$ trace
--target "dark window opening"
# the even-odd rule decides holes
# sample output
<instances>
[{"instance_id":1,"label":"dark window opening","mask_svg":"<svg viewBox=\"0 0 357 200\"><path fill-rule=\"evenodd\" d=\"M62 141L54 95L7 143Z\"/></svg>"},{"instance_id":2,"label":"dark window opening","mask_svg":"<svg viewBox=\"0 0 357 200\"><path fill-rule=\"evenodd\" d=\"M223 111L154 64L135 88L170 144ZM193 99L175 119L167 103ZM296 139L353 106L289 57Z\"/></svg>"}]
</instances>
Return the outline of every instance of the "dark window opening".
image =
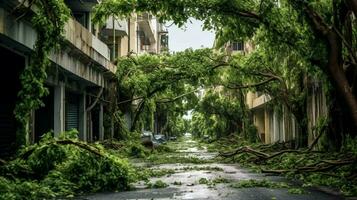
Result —
<instances>
[{"instance_id":1,"label":"dark window opening","mask_svg":"<svg viewBox=\"0 0 357 200\"><path fill-rule=\"evenodd\" d=\"M54 92L53 87L48 87L49 91L49 95L48 95L42 99L44 106L36 110L35 115L35 119L34 124L35 122L35 127L34 142L38 142L44 134L54 129Z\"/></svg>"},{"instance_id":2,"label":"dark window opening","mask_svg":"<svg viewBox=\"0 0 357 200\"><path fill-rule=\"evenodd\" d=\"M4 71L6 68L6 73L1 73L0 78L0 90L2 94L0 100L0 157L5 157L13 154L15 150L14 146L16 138L17 125L18 125L13 112L17 101L17 95L21 87L19 77L25 66L25 58L7 49L0 46L0 56L1 62L0 66Z\"/></svg>"},{"instance_id":3,"label":"dark window opening","mask_svg":"<svg viewBox=\"0 0 357 200\"><path fill-rule=\"evenodd\" d=\"M241 42L232 42L231 45L231 49L234 51L244 51L244 44L241 40Z\"/></svg>"},{"instance_id":4,"label":"dark window opening","mask_svg":"<svg viewBox=\"0 0 357 200\"><path fill-rule=\"evenodd\" d=\"M87 12L73 12L73 16L76 20L77 21L83 26L88 29L90 28L89 25L89 13Z\"/></svg>"}]
</instances>

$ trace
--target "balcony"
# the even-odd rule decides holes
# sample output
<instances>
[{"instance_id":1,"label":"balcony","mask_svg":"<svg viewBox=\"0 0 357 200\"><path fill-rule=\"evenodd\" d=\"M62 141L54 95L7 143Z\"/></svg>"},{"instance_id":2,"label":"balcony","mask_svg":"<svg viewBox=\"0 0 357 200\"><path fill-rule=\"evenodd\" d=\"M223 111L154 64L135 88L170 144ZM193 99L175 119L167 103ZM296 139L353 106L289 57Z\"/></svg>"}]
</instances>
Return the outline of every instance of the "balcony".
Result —
<instances>
[{"instance_id":1,"label":"balcony","mask_svg":"<svg viewBox=\"0 0 357 200\"><path fill-rule=\"evenodd\" d=\"M149 45L142 45L144 46L140 49L140 53L156 54L157 54L157 49L155 48L150 47Z\"/></svg>"},{"instance_id":2,"label":"balcony","mask_svg":"<svg viewBox=\"0 0 357 200\"><path fill-rule=\"evenodd\" d=\"M109 49L110 48L91 33L78 22L73 19L70 19L65 26L65 34L64 32L65 43L60 50L52 52L49 57L51 61L67 71L80 78L88 81L94 84L99 85L104 87L106 82L106 76L113 76L116 71L116 66L109 61L110 54ZM37 34L31 24L26 19L17 20L16 16L12 16L8 8L18 5L20 3L16 0L8 0L5 7L0 7L0 38L5 45L21 53L28 54L33 50L37 38ZM32 9L36 9L34 6Z\"/></svg>"},{"instance_id":3,"label":"balcony","mask_svg":"<svg viewBox=\"0 0 357 200\"><path fill-rule=\"evenodd\" d=\"M263 106L263 105L271 100L271 97L270 96L266 94L263 94L257 97L258 98L253 99L253 104L251 109L257 108Z\"/></svg>"},{"instance_id":4,"label":"balcony","mask_svg":"<svg viewBox=\"0 0 357 200\"><path fill-rule=\"evenodd\" d=\"M144 32L147 37L149 38L151 44L156 42L155 32L153 26L151 22L152 18L150 14L146 13L142 13L144 14L138 15L137 19L138 27L139 25L139 30Z\"/></svg>"},{"instance_id":5,"label":"balcony","mask_svg":"<svg viewBox=\"0 0 357 200\"><path fill-rule=\"evenodd\" d=\"M110 36L110 37L114 36L114 32L115 30L115 35L116 37L123 36L128 34L128 24L126 20L122 20L114 19L113 18L111 15L106 22L105 28L101 30L102 34L107 35L105 36ZM113 29L114 26L114 31Z\"/></svg>"},{"instance_id":6,"label":"balcony","mask_svg":"<svg viewBox=\"0 0 357 200\"><path fill-rule=\"evenodd\" d=\"M110 51L107 45L101 41L85 28L78 22L70 18L65 26L65 33L64 35L66 40L78 50L82 53L102 66L103 69L108 70L114 73L116 69L114 65L110 61Z\"/></svg>"}]
</instances>

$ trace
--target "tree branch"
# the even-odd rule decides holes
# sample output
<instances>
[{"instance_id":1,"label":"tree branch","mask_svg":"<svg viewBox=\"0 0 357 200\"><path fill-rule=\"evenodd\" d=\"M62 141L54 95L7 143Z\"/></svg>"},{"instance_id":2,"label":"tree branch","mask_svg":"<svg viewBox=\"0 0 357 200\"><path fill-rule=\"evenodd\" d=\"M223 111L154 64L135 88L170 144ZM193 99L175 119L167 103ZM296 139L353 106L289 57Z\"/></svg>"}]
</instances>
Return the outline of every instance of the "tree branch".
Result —
<instances>
[{"instance_id":1,"label":"tree branch","mask_svg":"<svg viewBox=\"0 0 357 200\"><path fill-rule=\"evenodd\" d=\"M191 91L175 97L170 99L162 99L155 102L157 103L168 103L173 102L183 97L193 93L201 89L197 89L192 91Z\"/></svg>"},{"instance_id":2,"label":"tree branch","mask_svg":"<svg viewBox=\"0 0 357 200\"><path fill-rule=\"evenodd\" d=\"M242 89L247 88L258 87L262 85L266 84L274 80L278 80L277 79L273 77L268 79L267 79L263 81L257 83L245 85L233 85L235 86L228 85L224 86L227 87L229 89Z\"/></svg>"}]
</instances>

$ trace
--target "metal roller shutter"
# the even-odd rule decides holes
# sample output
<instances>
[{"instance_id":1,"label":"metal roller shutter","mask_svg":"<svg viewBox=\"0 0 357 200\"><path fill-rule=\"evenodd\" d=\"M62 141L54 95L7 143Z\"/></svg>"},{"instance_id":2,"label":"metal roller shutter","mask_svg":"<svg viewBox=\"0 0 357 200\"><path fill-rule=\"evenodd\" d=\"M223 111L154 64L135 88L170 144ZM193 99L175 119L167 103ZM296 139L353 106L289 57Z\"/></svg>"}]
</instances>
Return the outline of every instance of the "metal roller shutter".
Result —
<instances>
[{"instance_id":1,"label":"metal roller shutter","mask_svg":"<svg viewBox=\"0 0 357 200\"><path fill-rule=\"evenodd\" d=\"M79 130L79 100L78 95L67 93L66 96L66 130L76 129Z\"/></svg>"}]
</instances>

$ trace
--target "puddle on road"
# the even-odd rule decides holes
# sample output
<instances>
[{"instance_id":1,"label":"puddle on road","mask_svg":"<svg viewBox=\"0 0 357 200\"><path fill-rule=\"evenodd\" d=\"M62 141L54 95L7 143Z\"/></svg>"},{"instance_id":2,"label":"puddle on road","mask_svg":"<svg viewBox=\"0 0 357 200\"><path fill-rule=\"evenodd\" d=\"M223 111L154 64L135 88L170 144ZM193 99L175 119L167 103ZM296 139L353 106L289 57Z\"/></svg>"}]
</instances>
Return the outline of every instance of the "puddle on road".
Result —
<instances>
[{"instance_id":1,"label":"puddle on road","mask_svg":"<svg viewBox=\"0 0 357 200\"><path fill-rule=\"evenodd\" d=\"M267 177L262 174L253 173L246 169L239 168L239 165L232 164L212 163L209 164L205 163L200 164L180 163L158 164L147 163L135 161L133 165L144 167L155 170L161 170L163 169L174 170L175 173L171 173L160 177L154 177L149 179L151 183L161 180L170 186L166 188L156 189L144 189L148 186L142 181L134 185L137 189L133 191L114 193L98 194L86 197L85 199L103 199L107 200L116 199L138 199L147 200L155 199L159 200L164 199L217 199L240 200L271 199L274 197L280 197L276 199L283 199L302 200L309 199L313 200L320 199L336 199L336 197L316 192L304 195L293 195L288 194L287 189L253 188L243 188L239 189L230 187L230 183L218 183L213 185L205 184L199 184L199 180L203 178L209 181L216 179L224 179L237 181L241 180L256 179L268 179L274 181L287 181L283 177L271 176ZM176 152L167 154L164 156L181 157L196 157L200 159L213 160L217 155L217 153L207 152L207 148L200 146L188 136L184 141L174 143L172 147L176 149Z\"/></svg>"}]
</instances>

